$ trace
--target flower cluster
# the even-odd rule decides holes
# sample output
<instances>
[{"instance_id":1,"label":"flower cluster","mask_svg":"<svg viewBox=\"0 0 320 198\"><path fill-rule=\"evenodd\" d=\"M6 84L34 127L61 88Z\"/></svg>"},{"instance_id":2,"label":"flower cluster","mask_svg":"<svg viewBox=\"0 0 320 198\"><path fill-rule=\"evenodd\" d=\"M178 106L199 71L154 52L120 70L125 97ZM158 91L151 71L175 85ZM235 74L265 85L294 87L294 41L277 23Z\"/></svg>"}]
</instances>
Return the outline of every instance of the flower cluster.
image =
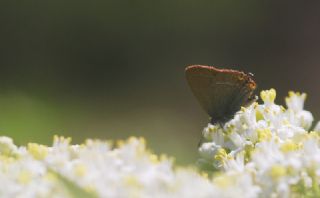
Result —
<instances>
[{"instance_id":1,"label":"flower cluster","mask_svg":"<svg viewBox=\"0 0 320 198\"><path fill-rule=\"evenodd\" d=\"M194 168L175 167L172 159L166 156L155 155L146 148L144 138L132 138L114 143L110 141L88 140L82 145L70 145L71 138L55 137L52 146L47 146L34 143L30 143L26 146L16 146L9 137L0 137L0 197L143 197L246 197L250 198L259 197L320 197L320 167L320 123L310 132L313 118L311 113L303 109L306 94L302 94L290 92L286 99L287 109L274 103L276 93L274 89L260 92L263 104L255 103L246 108L242 108L231 120L223 125L208 125L203 132L203 140L199 148L200 156L199 165L208 172L204 173Z\"/></svg>"},{"instance_id":2,"label":"flower cluster","mask_svg":"<svg viewBox=\"0 0 320 198\"><path fill-rule=\"evenodd\" d=\"M177 197L203 197L217 193L216 187L208 177L200 173L194 168L174 168L172 159L165 156L157 156L146 149L144 139L140 138L130 138L126 141L118 141L115 146L110 142L106 142L98 140L87 140L83 145L70 145L71 138L55 137L52 147L31 143L26 146L17 147L9 137L0 137L0 197L7 197L79 197L83 198L88 197Z\"/></svg>"},{"instance_id":3,"label":"flower cluster","mask_svg":"<svg viewBox=\"0 0 320 198\"><path fill-rule=\"evenodd\" d=\"M313 117L311 113L303 109L306 94L290 92L286 100L287 109L274 103L276 93L274 89L262 91L260 95L264 103L262 104L255 103L246 108L242 108L235 116L234 118L222 126L209 124L203 131L203 140L199 148L200 156L199 163L202 167L222 174L225 181L225 176L234 176L235 180L229 186L239 182L244 182L240 176L246 176L247 181L244 185L247 193L244 197L320 197L320 139L319 132L320 126L318 123L313 131L309 131L313 121Z\"/></svg>"}]
</instances>

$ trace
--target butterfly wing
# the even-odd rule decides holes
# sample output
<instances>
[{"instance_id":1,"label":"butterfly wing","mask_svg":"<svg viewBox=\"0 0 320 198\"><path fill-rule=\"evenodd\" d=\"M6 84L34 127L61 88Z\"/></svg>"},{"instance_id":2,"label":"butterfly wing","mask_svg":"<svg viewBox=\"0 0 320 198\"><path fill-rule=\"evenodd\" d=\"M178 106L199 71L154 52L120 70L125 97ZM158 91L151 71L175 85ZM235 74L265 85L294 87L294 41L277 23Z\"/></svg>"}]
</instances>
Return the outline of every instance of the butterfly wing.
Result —
<instances>
[{"instance_id":1,"label":"butterfly wing","mask_svg":"<svg viewBox=\"0 0 320 198\"><path fill-rule=\"evenodd\" d=\"M235 112L239 110L241 106L246 106L251 99L252 98L252 94L256 86L250 75L235 70L219 69L210 66L194 65L186 68L186 77L189 84L193 93L200 103L203 109L211 116L213 121L219 122L223 122L227 119L231 118Z\"/></svg>"}]
</instances>

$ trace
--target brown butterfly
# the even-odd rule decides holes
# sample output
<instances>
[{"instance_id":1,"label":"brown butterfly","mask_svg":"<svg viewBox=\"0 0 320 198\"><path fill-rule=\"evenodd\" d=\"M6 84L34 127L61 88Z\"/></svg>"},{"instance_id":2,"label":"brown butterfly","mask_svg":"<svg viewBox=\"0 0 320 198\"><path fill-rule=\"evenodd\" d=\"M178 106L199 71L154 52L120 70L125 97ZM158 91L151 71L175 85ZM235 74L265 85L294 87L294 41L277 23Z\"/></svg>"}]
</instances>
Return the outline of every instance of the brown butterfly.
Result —
<instances>
[{"instance_id":1,"label":"brown butterfly","mask_svg":"<svg viewBox=\"0 0 320 198\"><path fill-rule=\"evenodd\" d=\"M223 124L232 118L236 112L240 110L241 106L248 106L257 99L253 93L257 86L253 79L253 75L245 73L240 71L228 69L219 69L212 66L197 65L187 66L185 70L188 83L194 95L198 100L203 109L208 113L211 118L211 123L213 124L218 123Z\"/></svg>"}]
</instances>

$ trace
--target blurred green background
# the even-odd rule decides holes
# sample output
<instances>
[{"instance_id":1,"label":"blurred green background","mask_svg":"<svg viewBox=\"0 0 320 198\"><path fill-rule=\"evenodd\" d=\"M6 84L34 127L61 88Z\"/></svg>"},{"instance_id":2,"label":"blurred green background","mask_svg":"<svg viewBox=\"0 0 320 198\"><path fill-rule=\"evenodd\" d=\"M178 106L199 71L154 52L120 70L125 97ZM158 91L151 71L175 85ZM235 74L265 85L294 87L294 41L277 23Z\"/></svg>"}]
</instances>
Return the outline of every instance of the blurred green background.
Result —
<instances>
[{"instance_id":1,"label":"blurred green background","mask_svg":"<svg viewBox=\"0 0 320 198\"><path fill-rule=\"evenodd\" d=\"M186 0L182 1L118 0L106 0L102 1L1 1L0 12L0 134L14 137L16 144L24 144L31 141L50 145L54 134L73 137L73 143L80 143L87 138L117 139L132 136L144 136L147 140L149 147L158 153L166 153L175 157L178 163L193 164L197 157L197 144L200 138L202 128L208 123L208 117L200 107L188 87L184 75L185 66L193 64L205 64L241 70L254 73L260 90L275 87L278 92L278 102L283 104L283 98L290 89L309 93L306 108L312 111L317 120L320 115L319 68L320 55L320 22L319 1L289 1L263 0L233 1L228 0L218 1L209 0L203 1Z\"/></svg>"}]
</instances>

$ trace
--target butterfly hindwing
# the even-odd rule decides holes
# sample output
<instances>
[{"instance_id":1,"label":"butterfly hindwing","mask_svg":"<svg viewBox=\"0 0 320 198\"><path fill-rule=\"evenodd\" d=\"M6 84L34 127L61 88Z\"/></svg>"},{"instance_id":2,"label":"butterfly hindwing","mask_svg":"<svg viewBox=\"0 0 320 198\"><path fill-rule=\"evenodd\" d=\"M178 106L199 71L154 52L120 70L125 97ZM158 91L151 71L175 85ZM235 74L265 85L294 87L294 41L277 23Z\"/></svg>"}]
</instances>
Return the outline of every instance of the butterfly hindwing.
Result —
<instances>
[{"instance_id":1,"label":"butterfly hindwing","mask_svg":"<svg viewBox=\"0 0 320 198\"><path fill-rule=\"evenodd\" d=\"M193 93L200 103L203 109L211 116L213 121L222 122L229 118L233 116L235 112L239 110L241 106L245 106L249 101L254 90L256 86L255 82L252 79L248 74L234 70L218 69L214 67L198 65L186 67L186 77L189 84Z\"/></svg>"}]
</instances>

